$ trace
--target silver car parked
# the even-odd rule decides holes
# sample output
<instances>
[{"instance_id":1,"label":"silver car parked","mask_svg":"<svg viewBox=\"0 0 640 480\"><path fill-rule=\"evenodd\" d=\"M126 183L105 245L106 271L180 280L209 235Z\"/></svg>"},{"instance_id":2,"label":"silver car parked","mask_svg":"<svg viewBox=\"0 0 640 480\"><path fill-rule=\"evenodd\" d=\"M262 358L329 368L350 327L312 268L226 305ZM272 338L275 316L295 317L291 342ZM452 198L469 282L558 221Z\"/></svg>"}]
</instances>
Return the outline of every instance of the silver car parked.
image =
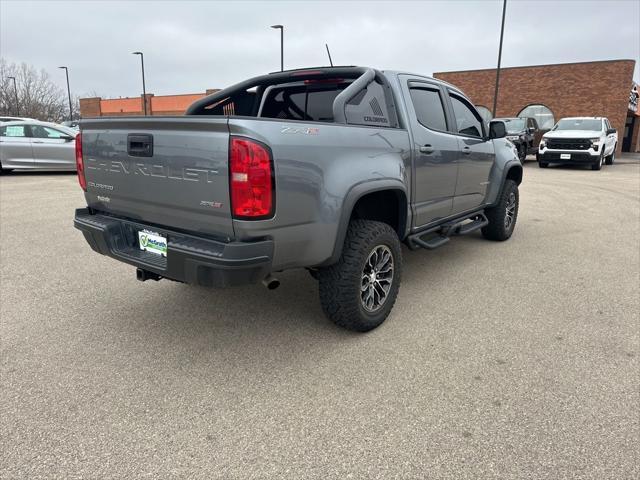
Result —
<instances>
[{"instance_id":1,"label":"silver car parked","mask_svg":"<svg viewBox=\"0 0 640 480\"><path fill-rule=\"evenodd\" d=\"M27 121L14 121L0 123L0 169L4 172L16 169L22 169L65 170L76 171L75 152L75 138L78 132L62 125L32 120Z\"/></svg>"}]
</instances>

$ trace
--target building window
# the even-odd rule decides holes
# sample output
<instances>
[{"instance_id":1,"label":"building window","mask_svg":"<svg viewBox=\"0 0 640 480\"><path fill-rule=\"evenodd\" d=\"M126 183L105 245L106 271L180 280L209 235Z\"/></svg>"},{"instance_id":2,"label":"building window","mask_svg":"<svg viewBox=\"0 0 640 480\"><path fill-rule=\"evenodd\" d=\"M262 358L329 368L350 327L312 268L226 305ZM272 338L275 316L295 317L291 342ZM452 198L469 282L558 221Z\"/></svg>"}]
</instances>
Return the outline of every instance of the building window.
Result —
<instances>
[{"instance_id":1,"label":"building window","mask_svg":"<svg viewBox=\"0 0 640 480\"><path fill-rule=\"evenodd\" d=\"M554 116L551 110L543 105L530 105L521 110L517 117L531 117L536 120L538 125L541 130L550 130L555 123Z\"/></svg>"},{"instance_id":2,"label":"building window","mask_svg":"<svg viewBox=\"0 0 640 480\"><path fill-rule=\"evenodd\" d=\"M493 116L490 110L486 107L485 106L477 105L476 108L478 112L482 118L484 122L489 123L493 118Z\"/></svg>"}]
</instances>

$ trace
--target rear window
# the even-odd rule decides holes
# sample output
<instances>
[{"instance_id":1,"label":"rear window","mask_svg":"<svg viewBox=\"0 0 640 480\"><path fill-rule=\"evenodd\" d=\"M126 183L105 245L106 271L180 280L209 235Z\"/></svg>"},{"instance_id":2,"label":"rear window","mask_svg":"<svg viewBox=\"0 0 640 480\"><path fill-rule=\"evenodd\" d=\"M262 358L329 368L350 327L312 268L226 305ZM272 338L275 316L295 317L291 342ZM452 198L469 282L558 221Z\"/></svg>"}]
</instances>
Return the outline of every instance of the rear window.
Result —
<instances>
[{"instance_id":1,"label":"rear window","mask_svg":"<svg viewBox=\"0 0 640 480\"><path fill-rule=\"evenodd\" d=\"M381 75L374 77L370 83L354 94L346 102L340 101L336 104L338 118L334 118L334 103L339 95L364 73L361 69L341 68L336 67L335 71L325 73L316 71L310 72L294 72L287 76L282 75L274 76L269 75L240 84L196 102L187 109L186 115L208 115L245 116L297 121L331 123L338 122L355 125L398 128L398 121L393 100L393 94Z\"/></svg>"},{"instance_id":2,"label":"rear window","mask_svg":"<svg viewBox=\"0 0 640 480\"><path fill-rule=\"evenodd\" d=\"M258 99L255 90L245 90L238 93L232 97L225 98L205 107L204 110L207 115L223 115L227 116L231 115L248 116L255 116L257 109L256 103Z\"/></svg>"},{"instance_id":3,"label":"rear window","mask_svg":"<svg viewBox=\"0 0 640 480\"><path fill-rule=\"evenodd\" d=\"M262 108L261 117L324 122L333 122L333 102L338 94L348 85L345 83L327 88L307 87L308 86L278 88L272 89L265 100Z\"/></svg>"}]
</instances>

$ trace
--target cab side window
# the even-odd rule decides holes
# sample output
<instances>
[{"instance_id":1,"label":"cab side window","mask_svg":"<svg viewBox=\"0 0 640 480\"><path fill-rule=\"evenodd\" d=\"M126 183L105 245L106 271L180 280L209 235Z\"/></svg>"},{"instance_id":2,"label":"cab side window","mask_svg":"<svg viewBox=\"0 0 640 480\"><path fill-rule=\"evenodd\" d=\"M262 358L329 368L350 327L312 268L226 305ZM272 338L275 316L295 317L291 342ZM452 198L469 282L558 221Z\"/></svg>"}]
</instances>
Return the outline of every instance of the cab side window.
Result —
<instances>
[{"instance_id":1,"label":"cab side window","mask_svg":"<svg viewBox=\"0 0 640 480\"><path fill-rule=\"evenodd\" d=\"M26 130L25 125L8 125L0 128L0 136L5 137L28 137Z\"/></svg>"},{"instance_id":2,"label":"cab side window","mask_svg":"<svg viewBox=\"0 0 640 480\"><path fill-rule=\"evenodd\" d=\"M447 126L443 102L440 95L439 90L430 88L419 88L411 87L410 94L418 122L429 129L443 131L447 131Z\"/></svg>"},{"instance_id":3,"label":"cab side window","mask_svg":"<svg viewBox=\"0 0 640 480\"><path fill-rule=\"evenodd\" d=\"M458 133L466 136L482 138L483 134L482 121L479 115L467 101L456 95L450 94L452 104Z\"/></svg>"}]
</instances>

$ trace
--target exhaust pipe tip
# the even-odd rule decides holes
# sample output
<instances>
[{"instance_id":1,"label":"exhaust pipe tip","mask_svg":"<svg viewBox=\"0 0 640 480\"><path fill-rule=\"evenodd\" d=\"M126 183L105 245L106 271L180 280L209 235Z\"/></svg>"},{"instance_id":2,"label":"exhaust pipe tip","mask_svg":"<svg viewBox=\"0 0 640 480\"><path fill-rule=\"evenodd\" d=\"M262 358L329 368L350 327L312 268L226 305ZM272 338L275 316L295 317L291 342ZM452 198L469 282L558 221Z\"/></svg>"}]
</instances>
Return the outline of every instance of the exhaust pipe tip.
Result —
<instances>
[{"instance_id":1,"label":"exhaust pipe tip","mask_svg":"<svg viewBox=\"0 0 640 480\"><path fill-rule=\"evenodd\" d=\"M263 279L262 282L265 287L269 290L274 290L280 286L280 281L274 277L270 275L269 275Z\"/></svg>"}]
</instances>

